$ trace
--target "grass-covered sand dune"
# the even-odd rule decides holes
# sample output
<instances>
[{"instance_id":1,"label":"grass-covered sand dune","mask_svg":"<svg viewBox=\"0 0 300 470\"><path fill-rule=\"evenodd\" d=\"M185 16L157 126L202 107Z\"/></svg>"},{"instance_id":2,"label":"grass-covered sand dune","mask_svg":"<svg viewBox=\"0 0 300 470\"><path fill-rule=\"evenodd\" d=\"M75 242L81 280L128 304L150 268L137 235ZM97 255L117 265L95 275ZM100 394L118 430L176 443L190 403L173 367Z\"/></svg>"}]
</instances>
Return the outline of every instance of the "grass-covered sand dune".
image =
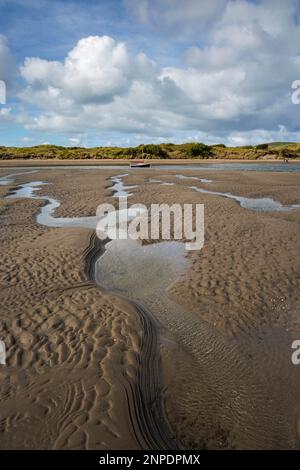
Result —
<instances>
[{"instance_id":1,"label":"grass-covered sand dune","mask_svg":"<svg viewBox=\"0 0 300 470\"><path fill-rule=\"evenodd\" d=\"M200 143L187 143L181 144L165 143L157 145L155 144L149 144L126 148L118 147L97 147L93 148L71 147L67 147L52 145L42 145L31 147L10 147L0 146L0 160L29 159L41 159L45 160L52 159L64 160L115 159L135 159L137 158L150 159L222 159L265 160L300 159L300 143L273 142L255 146L227 147L223 144L218 144L210 146Z\"/></svg>"}]
</instances>

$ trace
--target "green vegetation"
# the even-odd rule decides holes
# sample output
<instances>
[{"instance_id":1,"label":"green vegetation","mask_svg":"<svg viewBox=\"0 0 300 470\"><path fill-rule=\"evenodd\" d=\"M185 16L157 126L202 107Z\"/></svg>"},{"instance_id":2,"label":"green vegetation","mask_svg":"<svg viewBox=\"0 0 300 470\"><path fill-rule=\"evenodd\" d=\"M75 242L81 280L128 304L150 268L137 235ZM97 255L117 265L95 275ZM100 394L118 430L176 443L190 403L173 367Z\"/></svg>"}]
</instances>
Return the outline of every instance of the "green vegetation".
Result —
<instances>
[{"instance_id":1,"label":"green vegetation","mask_svg":"<svg viewBox=\"0 0 300 470\"><path fill-rule=\"evenodd\" d=\"M256 146L256 149L261 150L268 150L268 146L269 148L268 144L260 144Z\"/></svg>"},{"instance_id":2,"label":"green vegetation","mask_svg":"<svg viewBox=\"0 0 300 470\"><path fill-rule=\"evenodd\" d=\"M179 144L170 143L154 144L146 144L135 147L124 148L118 147L97 147L93 148L65 147L53 145L43 145L32 147L25 147L21 148L0 146L0 160L26 159L59 160L124 159L228 159L241 159L248 160L271 159L291 159L300 158L300 143L283 143L279 142L260 144L256 146L227 147L223 144L217 144L209 146L199 142Z\"/></svg>"},{"instance_id":3,"label":"green vegetation","mask_svg":"<svg viewBox=\"0 0 300 470\"><path fill-rule=\"evenodd\" d=\"M167 153L161 146L153 144L147 144L145 145L141 145L138 147L123 148L119 149L119 154L121 157L126 156L130 158L159 158L157 159L164 158L168 158L168 154Z\"/></svg>"},{"instance_id":4,"label":"green vegetation","mask_svg":"<svg viewBox=\"0 0 300 470\"><path fill-rule=\"evenodd\" d=\"M271 148L275 148L285 146L283 147L288 147L290 148L295 146L299 146L299 143L291 142L270 142L272 143L268 143L268 147Z\"/></svg>"},{"instance_id":5,"label":"green vegetation","mask_svg":"<svg viewBox=\"0 0 300 470\"><path fill-rule=\"evenodd\" d=\"M188 148L188 152L187 150L189 156L194 157L209 158L210 155L211 157L212 152L210 147L202 143L194 143Z\"/></svg>"}]
</instances>

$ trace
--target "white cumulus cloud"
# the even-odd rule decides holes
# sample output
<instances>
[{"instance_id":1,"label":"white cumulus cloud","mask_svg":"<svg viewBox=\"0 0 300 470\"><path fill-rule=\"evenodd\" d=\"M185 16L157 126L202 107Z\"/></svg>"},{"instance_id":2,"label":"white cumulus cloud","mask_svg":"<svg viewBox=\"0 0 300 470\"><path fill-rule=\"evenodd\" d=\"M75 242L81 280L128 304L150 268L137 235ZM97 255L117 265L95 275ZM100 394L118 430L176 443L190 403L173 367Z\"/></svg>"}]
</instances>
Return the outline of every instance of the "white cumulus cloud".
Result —
<instances>
[{"instance_id":1,"label":"white cumulus cloud","mask_svg":"<svg viewBox=\"0 0 300 470\"><path fill-rule=\"evenodd\" d=\"M96 132L119 132L150 139L176 139L180 135L204 135L209 142L213 137L231 142L244 142L247 137L252 141L256 133L258 139L285 135L296 138L298 130L299 108L291 104L291 83L300 76L300 28L295 18L295 1L289 0L283 3L276 0L253 3L243 0L225 2L217 0L204 3L211 4L201 10L196 4L203 2L155 1L152 10L147 0L138 3L132 0L129 6L138 9L137 13L145 24L151 20L151 14L161 12L161 22L172 24L179 22L194 24L195 18L211 22L206 41L201 43L197 41L197 30L194 34L194 41L186 50L184 64L175 66L159 66L143 53L133 54L125 43L106 36L93 36L82 38L61 62L27 57L21 68L21 74L26 84L21 96L22 100L29 103L39 109L35 116L24 118L24 123L28 128L46 131L71 133ZM194 18L190 16L194 6Z\"/></svg>"},{"instance_id":2,"label":"white cumulus cloud","mask_svg":"<svg viewBox=\"0 0 300 470\"><path fill-rule=\"evenodd\" d=\"M15 63L8 45L7 39L2 35L0 33L0 79L3 80L9 85L13 77L16 70L15 67Z\"/></svg>"}]
</instances>

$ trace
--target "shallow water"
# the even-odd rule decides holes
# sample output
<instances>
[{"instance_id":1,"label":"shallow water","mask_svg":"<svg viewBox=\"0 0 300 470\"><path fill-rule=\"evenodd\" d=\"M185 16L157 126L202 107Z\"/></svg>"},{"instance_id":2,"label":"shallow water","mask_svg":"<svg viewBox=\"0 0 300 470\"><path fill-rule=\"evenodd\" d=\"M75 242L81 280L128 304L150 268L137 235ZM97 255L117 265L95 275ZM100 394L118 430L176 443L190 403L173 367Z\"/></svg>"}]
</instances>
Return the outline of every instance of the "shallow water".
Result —
<instances>
[{"instance_id":1,"label":"shallow water","mask_svg":"<svg viewBox=\"0 0 300 470\"><path fill-rule=\"evenodd\" d=\"M157 294L166 290L171 283L183 272L187 265L186 253L184 244L179 242L169 241L148 245L142 245L136 241L130 240L112 240L106 246L105 252L97 262L96 267L96 279L98 283L108 289L123 295L133 300L138 301Z\"/></svg>"},{"instance_id":2,"label":"shallow water","mask_svg":"<svg viewBox=\"0 0 300 470\"><path fill-rule=\"evenodd\" d=\"M246 209L257 211L266 211L264 212L273 211L289 211L293 210L300 209L300 204L284 205L270 197L255 198L245 197L234 195L228 192L226 193L215 191L208 190L200 187L192 186L189 188L197 192L215 195L232 199L238 202L240 206Z\"/></svg>"},{"instance_id":3,"label":"shallow water","mask_svg":"<svg viewBox=\"0 0 300 470\"><path fill-rule=\"evenodd\" d=\"M163 169L170 170L223 170L231 171L233 170L240 171L251 171L274 172L289 172L291 173L300 172L300 163L233 163L226 162L222 163L205 163L183 164L156 164L151 166L151 170L159 170ZM74 165L70 164L66 165L60 165L50 164L52 165L29 166L33 170L38 170L73 169L95 170L97 169L102 171L105 169L111 170L112 169L122 170L123 168L127 171L141 171L138 169L131 169L129 164L113 165L97 164L99 165ZM15 167L4 166L0 167L4 169L28 170L29 167L20 165Z\"/></svg>"},{"instance_id":4,"label":"shallow water","mask_svg":"<svg viewBox=\"0 0 300 470\"><path fill-rule=\"evenodd\" d=\"M1 177L0 180L0 186L4 185L8 185L13 183L14 179L14 175L6 175L8 176Z\"/></svg>"},{"instance_id":5,"label":"shallow water","mask_svg":"<svg viewBox=\"0 0 300 470\"><path fill-rule=\"evenodd\" d=\"M166 182L158 179L152 178L151 177L148 181L149 183L154 184L160 184L166 186L172 186L176 183L169 182Z\"/></svg>"},{"instance_id":6,"label":"shallow water","mask_svg":"<svg viewBox=\"0 0 300 470\"><path fill-rule=\"evenodd\" d=\"M61 227L65 228L69 227L86 228L96 229L100 221L104 219L104 216L74 217L55 217L54 214L55 210L60 206L60 202L56 199L48 196L44 196L36 194L41 188L49 183L42 181L31 181L31 182L23 184L13 190L7 197L7 199L24 198L43 200L47 202L41 209L37 217L37 222L48 227ZM123 183L122 178L127 175L121 175L118 177L112 177L111 180L114 183L112 188L119 196L125 196L130 197L131 195L128 190L133 188L133 186L127 186ZM118 220L127 217L129 221L141 213L139 210L127 208L129 209L127 210L116 211L116 213ZM105 217L108 225L111 226L109 217Z\"/></svg>"},{"instance_id":7,"label":"shallow water","mask_svg":"<svg viewBox=\"0 0 300 470\"><path fill-rule=\"evenodd\" d=\"M178 174L177 173L176 178L184 180L196 180L201 182L202 183L211 183L212 181L213 180L198 177L194 176L188 176L180 174Z\"/></svg>"},{"instance_id":8,"label":"shallow water","mask_svg":"<svg viewBox=\"0 0 300 470\"><path fill-rule=\"evenodd\" d=\"M99 219L95 217L91 217L69 218L65 217L61 218L52 216L54 212L60 205L59 201L53 198L36 194L46 183L41 181L35 181L22 184L6 197L9 199L20 198L28 198L46 201L46 204L41 208L39 213L37 216L37 223L50 227L72 227L95 228Z\"/></svg>"},{"instance_id":9,"label":"shallow water","mask_svg":"<svg viewBox=\"0 0 300 470\"><path fill-rule=\"evenodd\" d=\"M8 185L13 184L14 181L16 176L21 175L27 174L31 174L36 172L36 170L34 170L32 171L20 172L7 175L3 177L0 177L0 186Z\"/></svg>"},{"instance_id":10,"label":"shallow water","mask_svg":"<svg viewBox=\"0 0 300 470\"><path fill-rule=\"evenodd\" d=\"M300 204L284 205L270 197L266 197L254 198L239 196L228 192L222 192L210 190L196 186L187 186L194 191L207 194L215 195L232 199L239 203L241 207L249 210L265 212L272 211L289 211L293 210L300 209ZM176 178L183 180L193 180L208 184L213 182L213 180L205 179L199 177L191 176L186 176L181 174L177 174ZM153 179L148 181L150 182L162 185L171 184L175 183L166 183L161 180L155 180Z\"/></svg>"},{"instance_id":11,"label":"shallow water","mask_svg":"<svg viewBox=\"0 0 300 470\"><path fill-rule=\"evenodd\" d=\"M179 170L185 169L192 170L196 169L199 170L225 170L230 171L234 170L239 171L251 171L274 172L300 172L300 163L291 163L287 164L283 163L225 163L207 163L175 165L159 165L160 168L174 170L172 169Z\"/></svg>"},{"instance_id":12,"label":"shallow water","mask_svg":"<svg viewBox=\"0 0 300 470\"><path fill-rule=\"evenodd\" d=\"M123 181L123 177L128 176L128 173L127 173L120 175L112 177L111 178L112 183L113 181L113 186L112 184L111 189L113 192L113 197L119 198L120 197L129 197L133 194L129 192L132 189L134 189L138 187L135 185L125 185Z\"/></svg>"}]
</instances>

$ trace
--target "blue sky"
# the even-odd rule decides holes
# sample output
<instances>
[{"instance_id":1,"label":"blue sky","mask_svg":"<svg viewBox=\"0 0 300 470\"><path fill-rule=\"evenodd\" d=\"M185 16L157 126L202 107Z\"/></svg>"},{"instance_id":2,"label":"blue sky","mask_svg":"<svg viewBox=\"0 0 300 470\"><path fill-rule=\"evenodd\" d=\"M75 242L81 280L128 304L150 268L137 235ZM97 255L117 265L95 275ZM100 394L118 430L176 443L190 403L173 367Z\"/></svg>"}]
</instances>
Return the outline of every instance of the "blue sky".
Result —
<instances>
[{"instance_id":1,"label":"blue sky","mask_svg":"<svg viewBox=\"0 0 300 470\"><path fill-rule=\"evenodd\" d=\"M143 142L176 142L200 140L209 143L224 142L230 145L242 145L276 140L300 141L299 119L300 105L291 104L292 82L300 78L300 51L299 0L276 1L214 0L207 2L196 0L78 0L0 0L0 79L5 81L7 88L7 105L0 105L0 145L30 146L45 143L88 146L107 145L137 145Z\"/></svg>"}]
</instances>

